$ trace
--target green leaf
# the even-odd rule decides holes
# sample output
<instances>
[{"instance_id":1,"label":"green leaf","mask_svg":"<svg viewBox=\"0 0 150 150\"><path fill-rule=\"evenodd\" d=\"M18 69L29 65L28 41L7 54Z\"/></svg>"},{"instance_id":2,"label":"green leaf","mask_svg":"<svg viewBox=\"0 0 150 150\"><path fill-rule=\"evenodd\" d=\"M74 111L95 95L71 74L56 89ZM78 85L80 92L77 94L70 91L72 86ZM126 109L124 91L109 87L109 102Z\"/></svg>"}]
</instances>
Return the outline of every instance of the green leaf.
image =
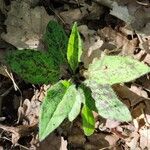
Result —
<instances>
[{"instance_id":1,"label":"green leaf","mask_svg":"<svg viewBox=\"0 0 150 150\"><path fill-rule=\"evenodd\" d=\"M82 93L83 97L82 95L83 103L86 104L87 107L91 110L97 112L97 109L95 105L95 101L92 96L91 93L91 91L89 87L87 87L83 84L80 85L80 92L81 90L80 94L82 91L83 95Z\"/></svg>"},{"instance_id":2,"label":"green leaf","mask_svg":"<svg viewBox=\"0 0 150 150\"><path fill-rule=\"evenodd\" d=\"M62 104L62 101L65 94L70 85L71 84L67 81L61 81L51 87L47 92L47 94L41 106L39 120L39 136L40 140L42 140L46 138L51 132L59 126L66 117L67 116L66 112L68 109L68 107L67 106ZM68 99L68 103L69 105L69 101Z\"/></svg>"},{"instance_id":3,"label":"green leaf","mask_svg":"<svg viewBox=\"0 0 150 150\"><path fill-rule=\"evenodd\" d=\"M95 125L95 120L92 112L85 104L82 109L81 115L82 117L82 124L84 132L85 135L88 136L92 135L94 133Z\"/></svg>"},{"instance_id":4,"label":"green leaf","mask_svg":"<svg viewBox=\"0 0 150 150\"><path fill-rule=\"evenodd\" d=\"M54 83L59 80L60 69L59 71L59 69L53 61L53 60L48 57L45 53L42 53L38 51L27 49L23 50L19 50L12 52L10 52L7 54L5 59L7 64L9 65L11 69L26 81L27 81L34 84L41 84L45 83L46 84L50 83Z\"/></svg>"},{"instance_id":5,"label":"green leaf","mask_svg":"<svg viewBox=\"0 0 150 150\"><path fill-rule=\"evenodd\" d=\"M90 65L88 70L85 74L85 75L89 80L93 80L100 84L108 84L112 85L117 83L128 82L137 78L149 72L150 72L150 67L149 67L143 63L136 60L127 56L105 56L100 60L96 60Z\"/></svg>"},{"instance_id":6,"label":"green leaf","mask_svg":"<svg viewBox=\"0 0 150 150\"><path fill-rule=\"evenodd\" d=\"M82 52L82 43L81 38L78 31L77 24L76 22L75 22L72 28L72 31L69 39L67 52L67 56L68 62L70 65L71 69L75 72L75 71L77 68L80 61L80 59Z\"/></svg>"},{"instance_id":7,"label":"green leaf","mask_svg":"<svg viewBox=\"0 0 150 150\"><path fill-rule=\"evenodd\" d=\"M75 87L75 85L70 85L70 83L66 81L60 81L60 82L51 87L47 92L47 96L46 96L44 101L41 107L40 113L39 130L39 136L40 140L42 140L46 137L62 123L65 118L69 117L70 120L73 120L79 114L81 105L79 96ZM77 108L77 104L79 104L79 108Z\"/></svg>"},{"instance_id":8,"label":"green leaf","mask_svg":"<svg viewBox=\"0 0 150 150\"><path fill-rule=\"evenodd\" d=\"M75 85L73 85L69 88L71 89L68 89L68 92L70 92L70 95L68 95L69 99L73 101L74 101L74 103L71 110L70 111L68 117L69 121L71 121L71 122L79 115L81 107L82 100L82 96L80 92L78 92L80 91L76 89Z\"/></svg>"},{"instance_id":9,"label":"green leaf","mask_svg":"<svg viewBox=\"0 0 150 150\"><path fill-rule=\"evenodd\" d=\"M51 57L52 57L55 62L56 63L60 66L61 65L67 63L66 52L67 52L67 48L68 38L63 28L58 22L54 21L50 21L47 26L45 35L44 36L44 40L46 43L47 48L48 46L48 52Z\"/></svg>"},{"instance_id":10,"label":"green leaf","mask_svg":"<svg viewBox=\"0 0 150 150\"><path fill-rule=\"evenodd\" d=\"M110 85L106 84L105 85L101 85L97 83L94 81L86 81L87 86L89 86L91 88L92 92L92 96L95 100L95 102L99 115L107 119L115 120L124 122L125 121L131 121L132 119L132 118L128 109L125 104L124 104L120 101Z\"/></svg>"}]
</instances>

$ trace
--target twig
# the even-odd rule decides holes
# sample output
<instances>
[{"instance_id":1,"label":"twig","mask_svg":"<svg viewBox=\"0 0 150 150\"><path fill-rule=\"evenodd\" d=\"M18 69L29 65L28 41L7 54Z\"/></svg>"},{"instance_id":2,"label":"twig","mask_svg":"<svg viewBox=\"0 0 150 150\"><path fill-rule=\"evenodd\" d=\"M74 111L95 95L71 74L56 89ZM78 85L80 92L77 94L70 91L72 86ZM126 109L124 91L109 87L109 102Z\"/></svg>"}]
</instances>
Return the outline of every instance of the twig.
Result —
<instances>
[{"instance_id":1,"label":"twig","mask_svg":"<svg viewBox=\"0 0 150 150\"><path fill-rule=\"evenodd\" d=\"M15 146L19 146L27 150L28 150L30 149L18 143L16 143ZM2 139L7 140L11 142L11 139L10 139L6 137L0 137Z\"/></svg>"},{"instance_id":2,"label":"twig","mask_svg":"<svg viewBox=\"0 0 150 150\"><path fill-rule=\"evenodd\" d=\"M20 108L22 106L23 102L22 93L18 86L15 82L14 77L13 79L13 74L8 72L7 67L5 66L3 66L5 71L12 81L13 83L14 88L17 92L17 89L19 91L21 96L20 103ZM17 123L19 123L21 115L18 113L18 119Z\"/></svg>"},{"instance_id":3,"label":"twig","mask_svg":"<svg viewBox=\"0 0 150 150\"><path fill-rule=\"evenodd\" d=\"M62 17L58 14L49 6L48 7L54 14L63 24L66 24ZM44 0L44 1L46 5L46 1Z\"/></svg>"}]
</instances>

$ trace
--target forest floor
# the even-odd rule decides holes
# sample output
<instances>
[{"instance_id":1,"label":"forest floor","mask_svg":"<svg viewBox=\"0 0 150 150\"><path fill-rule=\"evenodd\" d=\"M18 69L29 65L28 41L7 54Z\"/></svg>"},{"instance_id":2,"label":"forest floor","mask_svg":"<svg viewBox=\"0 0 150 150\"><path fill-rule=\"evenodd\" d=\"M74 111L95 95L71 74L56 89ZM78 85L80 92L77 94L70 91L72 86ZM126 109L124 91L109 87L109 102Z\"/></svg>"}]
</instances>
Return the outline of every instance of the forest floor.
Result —
<instances>
[{"instance_id":1,"label":"forest floor","mask_svg":"<svg viewBox=\"0 0 150 150\"><path fill-rule=\"evenodd\" d=\"M72 124L66 121L56 130L46 138L43 142L39 142L38 135L38 126L39 108L46 93L47 85L33 85L26 82L20 78L15 73L11 73L4 65L4 56L7 51L18 49L40 49L44 47L42 40L42 37L45 31L47 23L51 20L57 20L64 28L69 35L73 23L77 21L79 30L84 44L84 50L85 50L83 59L86 67L95 57L99 58L104 53L111 55L125 55L130 56L150 66L150 0L61 0L0 0L0 85L0 150L24 150L29 149L34 150L38 149L45 150L106 150L146 150L150 149L150 78L149 74L143 76L131 82L114 87L118 96L127 106L132 114L133 120L128 123L122 123L100 117L95 114L96 122L94 134L88 137L85 136L82 130L82 122L79 116Z\"/></svg>"}]
</instances>

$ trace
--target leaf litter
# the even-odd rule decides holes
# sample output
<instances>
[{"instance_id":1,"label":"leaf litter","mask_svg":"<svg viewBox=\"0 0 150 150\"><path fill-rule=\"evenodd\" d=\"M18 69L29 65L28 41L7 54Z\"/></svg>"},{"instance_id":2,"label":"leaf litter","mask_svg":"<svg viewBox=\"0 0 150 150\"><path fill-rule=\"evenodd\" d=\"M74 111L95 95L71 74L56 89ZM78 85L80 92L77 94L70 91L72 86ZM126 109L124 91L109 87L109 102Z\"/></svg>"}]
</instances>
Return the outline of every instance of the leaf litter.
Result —
<instances>
[{"instance_id":1,"label":"leaf litter","mask_svg":"<svg viewBox=\"0 0 150 150\"><path fill-rule=\"evenodd\" d=\"M57 20L61 22L68 30L67 26L71 26L74 21L78 21L81 27L80 31L83 35L84 47L84 57L83 59L87 61L87 67L96 55L98 59L105 50L109 55L114 54L131 56L149 65L150 65L150 35L149 12L150 10L148 2L143 2L136 0L132 1L111 1L95 0L89 3L84 0L80 1L72 0L60 2L55 0L50 4L46 0L47 7L39 2L34 5L24 0L20 5L17 0L9 4L6 3L5 0L0 0L3 5L1 11L7 16L8 16L5 22L7 33L3 32L1 36L2 38L16 47L21 48L38 47L41 41L43 32L46 28L46 23L41 27L41 16L37 19L37 25L35 19L36 9L45 15L45 18ZM37 135L37 128L39 113L39 108L44 96L43 87L41 87L29 85L23 82L19 83L20 79L15 75L15 79L22 92L22 96L11 88L5 96L0 99L2 103L1 110L1 116L5 118L0 124L1 132L0 144L3 149L8 149L12 146L16 149L20 149L24 147L37 149L40 144L40 149L59 149L64 142L63 137L67 142L67 146L71 149L96 149L94 150L103 149L130 149L150 149L150 144L149 140L150 134L149 128L150 120L150 113L149 109L150 105L149 99L150 85L149 75L146 75L136 80L126 84L112 86L113 88L123 103L125 103L131 112L133 119L130 123L119 123L112 120L106 120L97 116L95 133L86 139L81 129L81 121L80 117L76 119L72 125L66 121L47 139L47 144L39 143ZM1 95L8 90L6 87L12 86L10 78L3 76L3 70L0 74L1 86ZM19 10L23 15L19 18L16 12L23 4L24 8ZM30 32L34 27L35 25L39 27L38 33ZM17 100L23 99L23 104L17 104ZM32 17L33 22L29 22L29 16ZM25 25L26 22L31 23L31 26ZM23 11L26 11L28 15L24 15ZM16 124L19 116L19 124ZM4 22L0 26L4 27ZM29 137L29 141L24 137ZM109 14L108 10L112 9ZM40 8L42 4L44 7ZM63 150L68 148L64 147ZM15 16L12 19L11 16ZM9 105L13 108L8 107Z\"/></svg>"}]
</instances>

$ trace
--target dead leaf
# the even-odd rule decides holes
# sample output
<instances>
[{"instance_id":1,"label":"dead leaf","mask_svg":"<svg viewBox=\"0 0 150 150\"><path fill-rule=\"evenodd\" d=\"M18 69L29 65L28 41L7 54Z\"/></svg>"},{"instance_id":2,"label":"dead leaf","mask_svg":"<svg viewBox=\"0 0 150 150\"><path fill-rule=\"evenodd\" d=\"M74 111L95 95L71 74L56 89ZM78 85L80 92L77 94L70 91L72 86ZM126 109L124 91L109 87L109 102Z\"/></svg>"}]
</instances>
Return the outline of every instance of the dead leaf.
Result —
<instances>
[{"instance_id":1,"label":"dead leaf","mask_svg":"<svg viewBox=\"0 0 150 150\"><path fill-rule=\"evenodd\" d=\"M142 5L138 3L137 4L137 0L132 1L128 0L117 0L113 1L109 0L95 0L102 5L104 5L110 8L111 9L110 14L113 15L118 18L122 20L128 25L132 26L133 29L137 31L136 32L144 36L145 35L149 35L150 27L149 19L150 11L149 3L148 1L148 5ZM143 3L143 0L141 1L139 2Z\"/></svg>"},{"instance_id":2,"label":"dead leaf","mask_svg":"<svg viewBox=\"0 0 150 150\"><path fill-rule=\"evenodd\" d=\"M130 88L130 90L137 94L138 95L145 98L148 98L148 94L144 89L143 91L142 87L139 86L138 88L136 85L132 84Z\"/></svg>"},{"instance_id":3,"label":"dead leaf","mask_svg":"<svg viewBox=\"0 0 150 150\"><path fill-rule=\"evenodd\" d=\"M149 127L145 127L147 126L143 127L139 130L140 138L140 145L141 149L150 149L150 131Z\"/></svg>"},{"instance_id":4,"label":"dead leaf","mask_svg":"<svg viewBox=\"0 0 150 150\"><path fill-rule=\"evenodd\" d=\"M100 48L102 47L103 43L103 42L100 38L96 33L96 31L92 30L91 30L85 25L81 25L80 27L79 25L79 30L84 37L84 49L83 54L81 59L83 63L84 61L84 66L87 68L90 63L92 62L95 57L100 58L101 54L101 52Z\"/></svg>"},{"instance_id":5,"label":"dead leaf","mask_svg":"<svg viewBox=\"0 0 150 150\"><path fill-rule=\"evenodd\" d=\"M136 38L132 40L128 40L127 37L113 29L109 27L107 27L103 28L104 29L98 31L98 34L101 36L106 38L111 42L118 48L116 49L121 49L121 54L124 55L133 55L134 53L134 51L137 45L137 40Z\"/></svg>"},{"instance_id":6,"label":"dead leaf","mask_svg":"<svg viewBox=\"0 0 150 150\"><path fill-rule=\"evenodd\" d=\"M61 17L64 21L66 23L70 25L74 24L72 23L78 20L80 20L88 14L87 9L86 11L87 7L83 7L82 9L81 7L82 11L79 10L81 9L70 9L66 11L61 12L59 13Z\"/></svg>"},{"instance_id":7,"label":"dead leaf","mask_svg":"<svg viewBox=\"0 0 150 150\"><path fill-rule=\"evenodd\" d=\"M47 23L48 25L49 20L54 20L54 17L48 15L43 7L39 7L31 8L31 4L26 2L26 0L20 1L21 0L11 1L11 8L9 12L8 13L7 18L5 22L5 24L7 27L7 31L6 35L4 32L1 36L2 38L9 43L10 43L19 49L32 48L41 48L43 47L41 42L42 37L46 29Z\"/></svg>"},{"instance_id":8,"label":"dead leaf","mask_svg":"<svg viewBox=\"0 0 150 150\"><path fill-rule=\"evenodd\" d=\"M117 2L113 2L112 7L113 8L110 12L110 14L115 16L120 19L124 21L128 24L131 24L134 19L134 16L131 15L128 10L127 6L122 6L118 5L118 3Z\"/></svg>"},{"instance_id":9,"label":"dead leaf","mask_svg":"<svg viewBox=\"0 0 150 150\"><path fill-rule=\"evenodd\" d=\"M18 140L22 137L26 136L31 135L31 133L35 131L37 128L37 124L31 125L33 126L22 125L14 127L12 127L0 124L0 128L6 131L6 132L10 132L12 135L12 141L13 145L17 144Z\"/></svg>"},{"instance_id":10,"label":"dead leaf","mask_svg":"<svg viewBox=\"0 0 150 150\"><path fill-rule=\"evenodd\" d=\"M44 98L45 94L46 91L49 86L43 85L43 88L42 86L40 91L36 90L35 93L36 94L32 97L31 101L27 99L24 100L23 105L23 106L19 108L20 110L20 112L22 116L25 120L24 119L24 124L29 124L27 125L36 124L38 123L39 111L41 103L41 102Z\"/></svg>"},{"instance_id":11,"label":"dead leaf","mask_svg":"<svg viewBox=\"0 0 150 150\"><path fill-rule=\"evenodd\" d=\"M138 95L130 90L127 86L123 85L113 85L113 89L115 90L117 94L123 101L128 100L130 101L130 103L129 107L132 107L136 105L141 102L147 100L148 101L150 100Z\"/></svg>"},{"instance_id":12,"label":"dead leaf","mask_svg":"<svg viewBox=\"0 0 150 150\"><path fill-rule=\"evenodd\" d=\"M133 150L137 149L139 145L138 141L140 136L139 135L137 132L133 132L128 139L125 140L127 145L128 145L131 150Z\"/></svg>"},{"instance_id":13,"label":"dead leaf","mask_svg":"<svg viewBox=\"0 0 150 150\"><path fill-rule=\"evenodd\" d=\"M81 4L83 2L79 3L83 6L82 7L75 9L73 9L71 8L66 11L61 12L59 13L60 17L64 20L64 22L70 25L74 24L72 23L74 22L78 20L78 21L83 19L90 20L96 20L100 19L100 17L104 12L104 7L101 5L97 5L97 3L93 2L92 1L91 5L88 5L88 4L84 2L85 3Z\"/></svg>"},{"instance_id":14,"label":"dead leaf","mask_svg":"<svg viewBox=\"0 0 150 150\"><path fill-rule=\"evenodd\" d=\"M150 54L150 36L143 36L145 37L142 36L137 34L138 36L138 38L140 43L139 44L139 48L146 51L146 52Z\"/></svg>"},{"instance_id":15,"label":"dead leaf","mask_svg":"<svg viewBox=\"0 0 150 150\"><path fill-rule=\"evenodd\" d=\"M110 135L106 135L105 140L107 140L109 143L110 147L112 147L112 148L116 146L116 144L119 139L120 138L116 135L112 134Z\"/></svg>"},{"instance_id":16,"label":"dead leaf","mask_svg":"<svg viewBox=\"0 0 150 150\"><path fill-rule=\"evenodd\" d=\"M118 121L116 121L108 119L106 121L106 125L105 126L110 129L113 128L115 128L120 125L120 122Z\"/></svg>"}]
</instances>

